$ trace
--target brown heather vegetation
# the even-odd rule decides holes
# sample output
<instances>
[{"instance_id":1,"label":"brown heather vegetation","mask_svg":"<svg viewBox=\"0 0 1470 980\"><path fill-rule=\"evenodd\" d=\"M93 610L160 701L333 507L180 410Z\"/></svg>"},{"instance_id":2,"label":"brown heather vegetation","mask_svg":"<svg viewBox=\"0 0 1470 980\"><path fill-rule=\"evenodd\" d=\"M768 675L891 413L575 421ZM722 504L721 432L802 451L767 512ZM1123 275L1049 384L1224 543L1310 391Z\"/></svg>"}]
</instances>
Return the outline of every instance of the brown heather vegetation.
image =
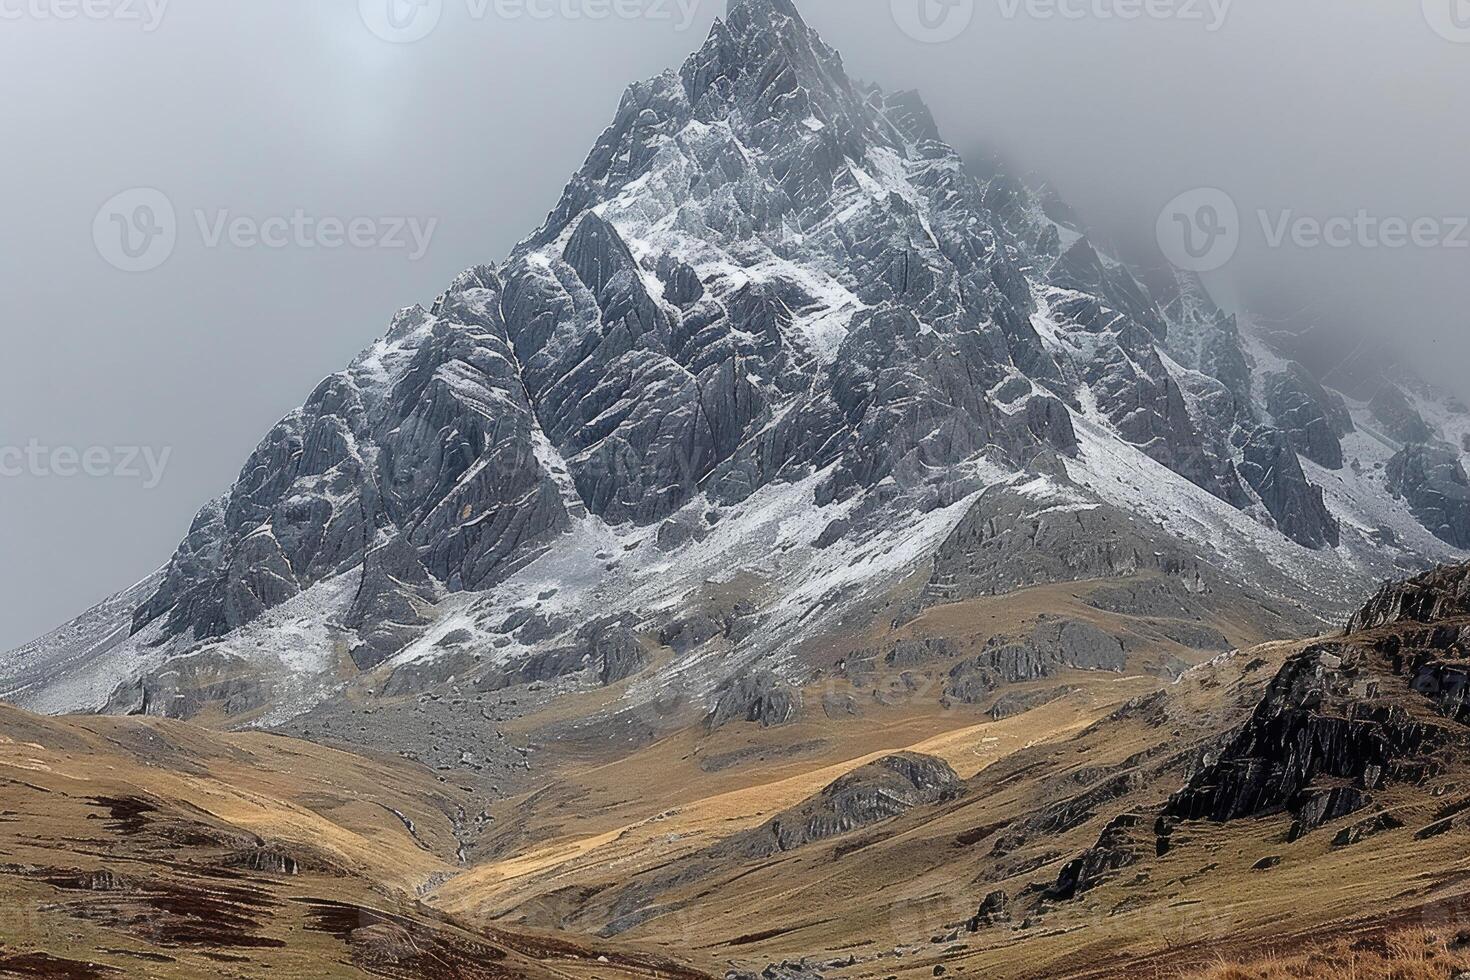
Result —
<instances>
[{"instance_id":1,"label":"brown heather vegetation","mask_svg":"<svg viewBox=\"0 0 1470 980\"><path fill-rule=\"evenodd\" d=\"M1281 953L1246 962L1222 961L1205 969L1185 975L1188 980L1456 980L1461 977L1470 978L1470 938L1423 929L1411 929L1392 934L1378 942L1340 942L1310 945L1296 955Z\"/></svg>"}]
</instances>

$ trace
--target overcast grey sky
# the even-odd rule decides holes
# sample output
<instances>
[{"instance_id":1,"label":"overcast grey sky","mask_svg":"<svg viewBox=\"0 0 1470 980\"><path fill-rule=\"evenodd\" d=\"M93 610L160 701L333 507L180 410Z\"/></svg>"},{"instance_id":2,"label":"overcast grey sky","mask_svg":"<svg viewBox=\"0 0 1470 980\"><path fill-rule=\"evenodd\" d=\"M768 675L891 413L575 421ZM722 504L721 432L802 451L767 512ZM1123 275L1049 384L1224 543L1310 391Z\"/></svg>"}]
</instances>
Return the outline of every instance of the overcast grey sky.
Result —
<instances>
[{"instance_id":1,"label":"overcast grey sky","mask_svg":"<svg viewBox=\"0 0 1470 980\"><path fill-rule=\"evenodd\" d=\"M612 0L420 0L438 26L416 43L389 43L367 28L358 0L0 0L0 74L5 80L0 298L6 373L0 392L0 447L72 447L78 453L0 480L0 649L29 640L165 562L200 503L224 490L267 428L382 331L396 308L429 300L467 265L499 259L542 219L613 113L624 85L679 63L702 39L725 0L616 0L612 18L569 17L608 8ZM996 146L1020 166L1047 174L1090 222L1120 241L1151 244L1162 207L1197 187L1222 188L1242 214L1237 255L1210 278L1221 291L1283 305L1311 305L1326 318L1379 329L1452 381L1465 384L1468 247L1370 248L1356 229L1347 248L1272 246L1257 211L1316 218L1433 219L1442 239L1470 209L1464 186L1470 134L1470 3L1460 0L1150 0L927 0L929 20L914 17L916 0L801 0L806 17L844 54L852 74L891 88L920 88L956 147ZM159 254L119 252L122 230L138 237L156 225L158 195L123 197L129 229L114 227L102 204L132 188L154 188L177 214L178 236L166 262L149 272L126 272ZM393 33L381 0L364 2L378 32ZM281 221L296 216L338 219L342 228ZM124 445L150 450L131 461L113 452ZM427 26L402 6L404 31ZM395 224L411 218L427 248ZM284 248L255 244L253 230Z\"/></svg>"}]
</instances>

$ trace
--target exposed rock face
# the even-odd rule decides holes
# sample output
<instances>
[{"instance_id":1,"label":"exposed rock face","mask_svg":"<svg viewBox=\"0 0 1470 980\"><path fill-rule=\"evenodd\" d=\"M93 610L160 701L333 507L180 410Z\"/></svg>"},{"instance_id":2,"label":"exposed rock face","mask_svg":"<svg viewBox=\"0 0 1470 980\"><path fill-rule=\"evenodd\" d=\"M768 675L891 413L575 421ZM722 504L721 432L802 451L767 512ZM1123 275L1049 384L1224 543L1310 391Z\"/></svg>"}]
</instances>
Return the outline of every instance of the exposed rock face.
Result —
<instances>
[{"instance_id":1,"label":"exposed rock face","mask_svg":"<svg viewBox=\"0 0 1470 980\"><path fill-rule=\"evenodd\" d=\"M719 847L738 851L745 858L760 858L839 836L902 814L913 808L958 798L964 785L952 768L941 759L914 753L900 753L869 764L838 779L806 802L769 820L764 826L737 836Z\"/></svg>"},{"instance_id":2,"label":"exposed rock face","mask_svg":"<svg viewBox=\"0 0 1470 980\"><path fill-rule=\"evenodd\" d=\"M1142 449L1147 455L1233 506L1245 506L1247 500L1234 466L1221 442L1205 438L1189 410L1183 388L1166 366L1155 344L1156 336L1139 323L1091 298L1074 296L1059 300L1053 311L1066 323L1084 334L1092 355L1079 368L1081 381L1090 388L1099 406L1124 440Z\"/></svg>"},{"instance_id":3,"label":"exposed rock face","mask_svg":"<svg viewBox=\"0 0 1470 980\"><path fill-rule=\"evenodd\" d=\"M1044 679L1064 669L1122 671L1126 665L1126 655L1122 641L1087 623L1067 620L1042 620L1024 643L1010 643L998 638L991 641L986 650L975 659L960 663L951 670L946 686L946 696L963 703L979 703L1002 685Z\"/></svg>"},{"instance_id":4,"label":"exposed rock face","mask_svg":"<svg viewBox=\"0 0 1470 980\"><path fill-rule=\"evenodd\" d=\"M1251 408L1253 389L1252 368L1244 352L1237 317L1216 310L1213 328L1204 330L1199 368L1202 372L1220 382L1232 394L1236 407L1236 421L1246 425L1252 418Z\"/></svg>"},{"instance_id":5,"label":"exposed rock face","mask_svg":"<svg viewBox=\"0 0 1470 980\"><path fill-rule=\"evenodd\" d=\"M471 678L475 676L482 661L481 656L468 650L456 648L432 658L419 660L404 664L394 669L377 690L384 697L390 698L413 694L462 678ZM483 683L482 677L476 681L477 686Z\"/></svg>"},{"instance_id":6,"label":"exposed rock face","mask_svg":"<svg viewBox=\"0 0 1470 980\"><path fill-rule=\"evenodd\" d=\"M1154 855L1165 855L1190 821L1227 822L1289 814L1292 818L1284 839L1289 843L1336 824L1332 846L1344 847L1403 826L1402 814L1382 811L1378 799L1398 787L1417 786L1434 799L1457 787L1442 778L1461 765L1470 746L1470 565L1447 566L1408 582L1389 584L1355 616L1346 639L1314 644L1287 660L1245 722L1217 749L1207 746L1191 779L1159 809L1122 814L1107 825L1095 846L1065 866L1047 895L1057 899L1073 898ZM1422 838L1453 829L1467 803L1460 801L1442 805L1416 833ZM1135 716L1163 698L1162 691L1122 710L1114 719ZM1268 870L1282 861L1277 855L1257 862L1256 870ZM1090 799L1069 801L1067 809L1074 812ZM1054 824L1041 824L1039 815L1027 819L1034 828ZM1136 758L1123 776L1137 776Z\"/></svg>"},{"instance_id":7,"label":"exposed rock face","mask_svg":"<svg viewBox=\"0 0 1470 980\"><path fill-rule=\"evenodd\" d=\"M1287 434L1292 444L1303 456L1329 469L1341 469L1344 464L1341 437L1353 431L1353 424L1341 397L1330 394L1300 365L1293 363L1284 372L1267 376L1265 380L1266 407L1277 427Z\"/></svg>"},{"instance_id":8,"label":"exposed rock face","mask_svg":"<svg viewBox=\"0 0 1470 980\"><path fill-rule=\"evenodd\" d=\"M594 627L595 634L591 639L593 659L597 666L599 679L604 686L614 684L633 676L644 668L648 661L646 653L635 632L624 625L612 625L607 627Z\"/></svg>"},{"instance_id":9,"label":"exposed rock face","mask_svg":"<svg viewBox=\"0 0 1470 980\"><path fill-rule=\"evenodd\" d=\"M676 619L660 632L660 642L680 653L686 653L725 633L725 624L715 616L702 612L694 612Z\"/></svg>"},{"instance_id":10,"label":"exposed rock face","mask_svg":"<svg viewBox=\"0 0 1470 980\"><path fill-rule=\"evenodd\" d=\"M1260 497L1283 533L1298 543L1310 548L1337 547L1340 542L1340 525L1327 509L1321 489L1308 481L1289 437L1279 429L1261 426L1250 435L1243 449L1244 459L1239 471Z\"/></svg>"},{"instance_id":11,"label":"exposed rock face","mask_svg":"<svg viewBox=\"0 0 1470 980\"><path fill-rule=\"evenodd\" d=\"M416 637L421 627L432 621L428 612L439 595L437 584L426 571L412 546L402 538L393 538L386 544L367 552L356 597L347 619L347 624L359 630L360 642L351 651L351 657L360 669L369 670L388 660Z\"/></svg>"},{"instance_id":12,"label":"exposed rock face","mask_svg":"<svg viewBox=\"0 0 1470 980\"><path fill-rule=\"evenodd\" d=\"M1372 715L1359 709L1358 681L1369 678L1369 652L1341 644L1322 644L1292 659L1276 678L1246 728L1236 737L1217 762L1171 798L1165 813L1176 819L1228 821L1248 816L1291 810L1302 825L1314 825L1362 808L1370 798L1367 794L1384 782L1416 777L1419 771L1409 760L1431 746L1438 732L1414 720L1403 708L1386 706ZM1350 780L1353 786L1338 785L1333 780Z\"/></svg>"},{"instance_id":13,"label":"exposed rock face","mask_svg":"<svg viewBox=\"0 0 1470 980\"><path fill-rule=\"evenodd\" d=\"M1392 493L1405 499L1417 520L1439 538L1459 548L1470 549L1470 480L1456 452L1442 444L1412 444L1406 446L1390 460L1387 470L1388 484Z\"/></svg>"},{"instance_id":14,"label":"exposed rock face","mask_svg":"<svg viewBox=\"0 0 1470 980\"><path fill-rule=\"evenodd\" d=\"M503 690L510 687L554 680L586 671L604 686L615 684L641 671L648 663L647 654L636 633L625 619L616 618L589 623L580 630L571 644L539 652L524 660L481 674L474 687L483 692ZM459 673L472 667L474 660L464 652L435 661L441 672ZM398 692L403 685L391 682L385 688L385 693ZM406 670L419 670L418 665L409 665L394 673L394 681Z\"/></svg>"},{"instance_id":15,"label":"exposed rock face","mask_svg":"<svg viewBox=\"0 0 1470 980\"><path fill-rule=\"evenodd\" d=\"M1410 626L1408 620L1421 615L1463 615L1467 568L1459 565L1386 589L1354 618L1355 629L1398 622L1402 627L1375 640L1319 644L1294 657L1277 676L1246 727L1235 738L1219 759L1171 799L1165 811L1170 818L1225 821L1288 810L1295 816L1289 840L1370 806L1378 791L1397 783L1419 784L1442 769L1436 757L1448 747L1466 744L1470 686L1470 631L1450 619L1427 626ZM1444 721L1425 721L1415 705L1429 704Z\"/></svg>"},{"instance_id":16,"label":"exposed rock face","mask_svg":"<svg viewBox=\"0 0 1470 980\"><path fill-rule=\"evenodd\" d=\"M1400 389L1392 384L1385 384L1380 387L1368 406L1374 417L1383 427L1385 433L1398 442L1406 444L1427 442L1434 438L1434 432Z\"/></svg>"},{"instance_id":17,"label":"exposed rock face","mask_svg":"<svg viewBox=\"0 0 1470 980\"><path fill-rule=\"evenodd\" d=\"M1403 824L1401 820L1387 813L1380 813L1375 816L1343 828L1334 837L1332 843L1334 847L1351 846L1381 833L1401 828Z\"/></svg>"},{"instance_id":18,"label":"exposed rock face","mask_svg":"<svg viewBox=\"0 0 1470 980\"><path fill-rule=\"evenodd\" d=\"M1200 619L1200 599L1204 590L1190 587L1190 580L1179 580L1137 577L1124 580L1094 589L1086 600L1088 605L1103 611L1132 616L1153 616L1180 619Z\"/></svg>"},{"instance_id":19,"label":"exposed rock face","mask_svg":"<svg viewBox=\"0 0 1470 980\"><path fill-rule=\"evenodd\" d=\"M783 725L795 720L801 709L801 699L798 691L769 671L764 671L749 675L741 675L726 683L717 694L714 706L703 722L707 731L714 731L732 722L756 723L765 728Z\"/></svg>"},{"instance_id":20,"label":"exposed rock face","mask_svg":"<svg viewBox=\"0 0 1470 980\"><path fill-rule=\"evenodd\" d=\"M211 705L229 714L248 714L271 703L274 693L272 685L255 673L243 659L218 652L204 651L147 674L115 690L106 707L106 713L179 718L192 718Z\"/></svg>"},{"instance_id":21,"label":"exposed rock face","mask_svg":"<svg viewBox=\"0 0 1470 980\"><path fill-rule=\"evenodd\" d=\"M1219 383L1228 394L1228 412L1222 412L1217 417L1230 423L1250 427L1256 422L1253 406L1254 381L1252 364L1245 352L1238 319L1216 308L1199 276L1188 274L1155 280L1154 286L1163 288L1159 298L1170 325L1168 350L1180 363Z\"/></svg>"},{"instance_id":22,"label":"exposed rock face","mask_svg":"<svg viewBox=\"0 0 1470 980\"><path fill-rule=\"evenodd\" d=\"M1208 651L1226 651L1231 649L1231 643L1225 635L1212 627L1194 623L1167 621L1150 623L1166 638L1190 649Z\"/></svg>"},{"instance_id":23,"label":"exposed rock face","mask_svg":"<svg viewBox=\"0 0 1470 980\"><path fill-rule=\"evenodd\" d=\"M1073 692L1076 688L1064 687L1044 691L1022 692L1007 692L998 697L987 712L990 719L998 721L1023 714L1059 700Z\"/></svg>"},{"instance_id":24,"label":"exposed rock face","mask_svg":"<svg viewBox=\"0 0 1470 980\"><path fill-rule=\"evenodd\" d=\"M230 494L201 512L156 594L137 611L135 629L163 620L170 634L219 637L334 575L368 564L369 589L351 624L365 630L357 660L368 669L400 650L435 591L482 590L528 562L585 511L615 523L655 524L675 513L701 489L730 502L791 473L837 464L818 502L845 498L890 478L904 489L948 481L944 471L990 446L1021 462L1043 449L1070 453L1076 446L1067 405L1027 380L1058 376L1029 321L1033 306L1020 254L989 224L979 196L918 99L857 90L838 59L784 0L737 0L683 69L629 88L618 113L544 225L500 267L469 271L429 309L402 313L387 336L278 425L252 456ZM1114 267L1096 285L1153 329L1163 329L1142 288ZM660 542L675 550L698 532L672 524ZM756 272L732 287L722 271L733 261ZM1014 394L1001 401L989 394L1009 379ZM874 172L892 191L873 196ZM819 230L794 243L791 229ZM650 228L667 217L661 239Z\"/></svg>"},{"instance_id":25,"label":"exposed rock face","mask_svg":"<svg viewBox=\"0 0 1470 980\"><path fill-rule=\"evenodd\" d=\"M1162 341L1167 339L1168 326L1147 288L1135 278L1128 269L1101 256L1086 238L1079 239L1060 255L1049 271L1048 278L1053 285L1071 291L1098 297L1112 312L1145 328L1152 339Z\"/></svg>"},{"instance_id":26,"label":"exposed rock face","mask_svg":"<svg viewBox=\"0 0 1470 980\"><path fill-rule=\"evenodd\" d=\"M626 461L609 473L577 482L593 510L615 519L649 520L675 509L703 482L725 499L740 500L793 464L841 462L823 498L839 499L892 475L905 485L929 468L991 443L1023 456L1033 445L1069 446L1066 413L1054 399L1017 414L988 405L983 392L1009 374L1012 347L1045 369L1036 336L1026 323L1023 282L982 225L965 218L972 205L946 166L953 153L938 145L928 112L912 98L859 94L836 57L784 2L739 0L681 71L630 88L617 117L545 226L512 259L507 276L523 299L508 318L526 359L533 399L556 394L555 417L541 416L554 442L573 436L605 456L610 443ZM679 215L667 244L688 242L714 259L723 247L737 250L747 265L769 262L773 270L737 290L711 289L706 273L666 254L650 264L663 285L658 296L645 296L622 229L639 230L660 211ZM576 253L559 256L578 271L602 270L589 285L605 322L610 308L635 310L638 328L585 342L545 310L587 306L552 280L569 278L541 257L569 231ZM847 198L864 190L850 166L875 151L909 153L887 143L894 136L927 143L913 176L923 189L920 199L886 197L860 209L847 209ZM811 276L778 271L793 258L824 271L837 268L854 301L830 318L831 334L814 334L806 321L819 304ZM656 177L643 201L617 204L605 220L588 209L649 172ZM819 227L841 212L847 219L793 251L786 229ZM531 342L548 331L568 335L550 357L533 353ZM639 512L650 488L667 494L655 509ZM563 447L576 471L586 449ZM961 323L995 325L968 333L955 330ZM779 99L768 83L782 77ZM635 486L620 471L639 473Z\"/></svg>"},{"instance_id":27,"label":"exposed rock face","mask_svg":"<svg viewBox=\"0 0 1470 980\"><path fill-rule=\"evenodd\" d=\"M1470 563L1440 567L1408 581L1388 583L1353 616L1348 626L1349 633L1356 633L1398 623L1433 623L1443 619L1470 615Z\"/></svg>"},{"instance_id":28,"label":"exposed rock face","mask_svg":"<svg viewBox=\"0 0 1470 980\"><path fill-rule=\"evenodd\" d=\"M257 848L249 850L240 851L226 857L223 862L225 866L243 869L260 873L283 876L298 876L302 870L302 862L295 856L282 850L273 848Z\"/></svg>"},{"instance_id":29,"label":"exposed rock face","mask_svg":"<svg viewBox=\"0 0 1470 980\"><path fill-rule=\"evenodd\" d=\"M1123 643L1116 637L1086 622L1067 620L1046 619L1038 624L1031 637L1030 646L1050 659L1084 670L1122 671L1127 663Z\"/></svg>"},{"instance_id":30,"label":"exposed rock face","mask_svg":"<svg viewBox=\"0 0 1470 980\"><path fill-rule=\"evenodd\" d=\"M1074 508L1035 508L1025 496L1005 487L996 487L984 493L939 550L926 594L927 602L948 602L988 595L1006 594L1034 584L1137 575L1155 571L1176 579L1189 592L1202 592L1207 588L1202 565L1194 554L1147 523L1116 508L1103 505Z\"/></svg>"},{"instance_id":31,"label":"exposed rock face","mask_svg":"<svg viewBox=\"0 0 1470 980\"><path fill-rule=\"evenodd\" d=\"M449 589L484 588L536 554L537 547L569 523L570 512L548 452L542 452L534 416L501 314L503 285L492 269L468 272L427 312L418 309L401 314L388 336L343 373L324 381L303 408L284 419L252 455L232 492L200 513L155 596L135 615L135 630L165 616L168 632L208 638L225 634L328 577L367 561L367 582L354 615L369 628L363 658L370 667L393 651L417 617L409 607L433 591L427 573Z\"/></svg>"},{"instance_id":32,"label":"exposed rock face","mask_svg":"<svg viewBox=\"0 0 1470 980\"><path fill-rule=\"evenodd\" d=\"M883 658L885 664L890 667L905 668L921 665L951 658L955 655L955 642L943 637L921 639L904 639L896 643Z\"/></svg>"},{"instance_id":33,"label":"exposed rock face","mask_svg":"<svg viewBox=\"0 0 1470 980\"><path fill-rule=\"evenodd\" d=\"M1073 898L1094 888L1120 869L1128 867L1143 857L1153 855L1156 851L1155 839L1151 828L1152 820L1145 815L1129 813L1115 818L1104 830L1095 846L1063 867L1047 895L1054 898L1064 900Z\"/></svg>"}]
</instances>

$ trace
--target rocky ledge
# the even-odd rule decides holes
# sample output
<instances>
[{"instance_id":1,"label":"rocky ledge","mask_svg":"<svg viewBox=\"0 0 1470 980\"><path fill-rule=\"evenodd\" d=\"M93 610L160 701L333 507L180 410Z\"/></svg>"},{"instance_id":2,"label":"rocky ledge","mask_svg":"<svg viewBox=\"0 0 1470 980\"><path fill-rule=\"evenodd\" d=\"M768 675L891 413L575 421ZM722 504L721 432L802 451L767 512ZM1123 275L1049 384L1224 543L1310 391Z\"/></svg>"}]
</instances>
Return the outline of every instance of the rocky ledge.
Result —
<instances>
[{"instance_id":1,"label":"rocky ledge","mask_svg":"<svg viewBox=\"0 0 1470 980\"><path fill-rule=\"evenodd\" d=\"M1388 584L1353 617L1346 634L1308 646L1285 663L1244 725L1229 738L1221 751L1160 808L1123 814L1108 823L1095 846L1064 866L1047 897L1066 900L1098 886L1127 867L1168 852L1177 830L1193 821L1227 822L1290 815L1281 841L1287 845L1332 824L1334 847L1352 846L1375 835L1399 829L1412 817L1404 811L1389 812L1384 801L1391 790L1420 788L1432 798L1449 795L1454 788L1444 777L1462 771L1470 754L1470 564L1442 567L1410 581ZM1470 799L1441 805L1421 817L1416 835L1429 838L1459 825L1470 808Z\"/></svg>"}]
</instances>

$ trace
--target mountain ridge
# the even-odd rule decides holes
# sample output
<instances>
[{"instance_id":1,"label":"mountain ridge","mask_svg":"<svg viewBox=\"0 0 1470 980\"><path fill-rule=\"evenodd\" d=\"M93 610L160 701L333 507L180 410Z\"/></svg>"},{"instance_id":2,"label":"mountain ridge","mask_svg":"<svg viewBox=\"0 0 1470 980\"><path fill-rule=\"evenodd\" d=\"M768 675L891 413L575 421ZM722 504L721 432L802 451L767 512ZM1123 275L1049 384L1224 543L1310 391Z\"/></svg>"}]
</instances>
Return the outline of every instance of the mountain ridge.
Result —
<instances>
[{"instance_id":1,"label":"mountain ridge","mask_svg":"<svg viewBox=\"0 0 1470 980\"><path fill-rule=\"evenodd\" d=\"M793 669L792 641L818 638L928 564L973 507L1044 523L1113 508L1134 520L1128 550L1092 570L1120 576L1181 545L1205 563L1204 590L1341 614L1342 596L1404 567L1457 557L1464 511L1451 492L1465 470L1452 449L1380 443L1367 427L1386 417L1410 437L1436 432L1451 447L1470 421L1415 393L1353 406L1214 304L1196 280L1176 276L1177 294L1156 300L1136 274L1092 246L1084 230L1005 172L973 180L917 95L859 86L788 0L737 0L680 69L634 85L546 221L500 264L467 270L429 307L400 311L386 335L320 386L258 445L231 491L201 511L156 588L135 610L131 636L95 676L11 684L23 701L54 710L193 711L223 696L231 714L278 720L396 672L435 679L537 660L610 613L657 632L707 580L751 580L765 596L718 657L696 649L674 673L694 701L745 669ZM1011 541L1014 583L1055 581L1057 556ZM75 656L67 641L53 638L0 660L0 678L19 677L23 662ZM487 652L473 663L438 644L458 630ZM494 622L520 610L540 626L496 634ZM174 691L181 662L198 692ZM658 569L682 569L660 595ZM934 575L923 606L949 588ZM730 562L709 541L749 553Z\"/></svg>"}]
</instances>

